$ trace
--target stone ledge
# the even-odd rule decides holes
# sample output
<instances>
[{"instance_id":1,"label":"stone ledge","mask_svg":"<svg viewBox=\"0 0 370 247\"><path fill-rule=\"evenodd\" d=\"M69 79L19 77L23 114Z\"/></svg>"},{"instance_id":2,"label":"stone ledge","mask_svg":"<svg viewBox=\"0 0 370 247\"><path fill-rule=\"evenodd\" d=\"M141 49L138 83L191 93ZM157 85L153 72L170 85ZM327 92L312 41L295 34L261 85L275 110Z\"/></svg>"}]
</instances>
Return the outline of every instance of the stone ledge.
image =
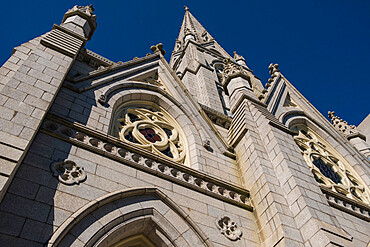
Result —
<instances>
[{"instance_id":1,"label":"stone ledge","mask_svg":"<svg viewBox=\"0 0 370 247\"><path fill-rule=\"evenodd\" d=\"M224 128L229 129L229 128L231 124L231 118L226 115L222 113L212 109L207 106L204 105L199 103L199 104L201 107L205 112L211 121L215 124Z\"/></svg>"},{"instance_id":2,"label":"stone ledge","mask_svg":"<svg viewBox=\"0 0 370 247\"><path fill-rule=\"evenodd\" d=\"M76 83L88 80L88 79L92 79L96 77L100 76L109 72L114 72L114 71L126 68L133 67L133 66L143 62L144 61L151 62L160 58L160 54L155 53L155 54L148 55L148 56L132 60L122 63L123 62L114 63L110 66L102 69L90 72L90 74L81 76L76 78L72 78L71 82Z\"/></svg>"},{"instance_id":3,"label":"stone ledge","mask_svg":"<svg viewBox=\"0 0 370 247\"><path fill-rule=\"evenodd\" d=\"M42 127L41 131L47 134L80 147L97 153L120 162L176 183L235 205L244 208L248 210L253 211L250 201L249 195L249 191L234 184L228 183L199 171L197 171L137 147L132 146L112 136L105 135L97 132L87 127L77 123L72 123L53 115L49 115Z\"/></svg>"},{"instance_id":4,"label":"stone ledge","mask_svg":"<svg viewBox=\"0 0 370 247\"><path fill-rule=\"evenodd\" d=\"M368 222L370 221L370 208L369 206L365 204L349 198L345 196L335 192L329 189L322 186L320 186L321 190L327 198L329 205L343 211L360 218Z\"/></svg>"},{"instance_id":5,"label":"stone ledge","mask_svg":"<svg viewBox=\"0 0 370 247\"><path fill-rule=\"evenodd\" d=\"M59 27L54 29L43 38L40 42L40 43L44 45L60 52L68 56L73 57L77 54L84 42L84 41L76 37L76 36L66 32Z\"/></svg>"},{"instance_id":6,"label":"stone ledge","mask_svg":"<svg viewBox=\"0 0 370 247\"><path fill-rule=\"evenodd\" d=\"M113 65L116 63L112 61L92 51L85 48L85 49L80 52L84 55L86 54L86 55L94 58L98 60L103 63L105 63L106 66Z\"/></svg>"}]
</instances>

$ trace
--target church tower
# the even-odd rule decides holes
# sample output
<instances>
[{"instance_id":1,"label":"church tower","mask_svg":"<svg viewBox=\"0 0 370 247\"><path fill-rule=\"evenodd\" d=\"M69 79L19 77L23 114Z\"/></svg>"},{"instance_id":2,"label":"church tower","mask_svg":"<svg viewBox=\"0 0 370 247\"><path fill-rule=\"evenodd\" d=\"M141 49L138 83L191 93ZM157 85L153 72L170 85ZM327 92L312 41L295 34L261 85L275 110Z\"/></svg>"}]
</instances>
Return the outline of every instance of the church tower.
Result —
<instances>
[{"instance_id":1,"label":"church tower","mask_svg":"<svg viewBox=\"0 0 370 247\"><path fill-rule=\"evenodd\" d=\"M235 52L232 58L207 31L191 13L188 7L185 6L185 13L179 35L175 42L175 46L171 56L170 63L171 67L181 79L192 96L197 99L198 103L204 107L207 107L226 115L230 115L230 104L229 93L225 84L222 71L225 69L225 60L228 60L227 66L231 67L240 68L242 73L246 77L250 78L251 84L248 88L252 89L258 97L263 97L262 93L263 89L262 85L259 79L253 75L252 71L247 66L245 59Z\"/></svg>"},{"instance_id":2,"label":"church tower","mask_svg":"<svg viewBox=\"0 0 370 247\"><path fill-rule=\"evenodd\" d=\"M228 54L185 7L185 14L169 64L164 57L165 51L161 43L150 47L151 54L125 62L114 62L84 47L97 28L95 9L91 6L75 6L66 12L60 25L54 25L51 31L15 48L12 55L0 70L0 246L141 246L145 247L162 246L191 247L195 246L272 247L298 246L303 247L349 246L368 247L370 239L369 229L370 213L370 153L368 120L356 128L329 111L330 122L282 75L277 64L270 64L269 69L271 77L265 85L254 75L241 54Z\"/></svg>"}]
</instances>

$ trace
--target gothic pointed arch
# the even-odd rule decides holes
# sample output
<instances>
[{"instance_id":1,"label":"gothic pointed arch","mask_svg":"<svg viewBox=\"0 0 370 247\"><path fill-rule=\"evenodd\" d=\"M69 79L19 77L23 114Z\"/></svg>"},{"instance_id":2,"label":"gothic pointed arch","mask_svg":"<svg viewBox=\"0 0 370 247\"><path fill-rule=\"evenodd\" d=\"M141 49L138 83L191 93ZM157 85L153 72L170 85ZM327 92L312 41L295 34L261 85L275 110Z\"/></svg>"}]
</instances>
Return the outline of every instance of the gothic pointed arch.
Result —
<instances>
[{"instance_id":1,"label":"gothic pointed arch","mask_svg":"<svg viewBox=\"0 0 370 247\"><path fill-rule=\"evenodd\" d=\"M124 246L125 243L141 243L145 246L173 246L177 247L188 246L212 246L208 239L187 214L176 204L157 188L134 188L113 192L89 203L76 212L61 225L54 233L49 241L47 246L77 246L81 245L94 247L117 246Z\"/></svg>"},{"instance_id":2,"label":"gothic pointed arch","mask_svg":"<svg viewBox=\"0 0 370 247\"><path fill-rule=\"evenodd\" d=\"M282 119L286 126L294 132L294 139L300 150L316 181L322 189L332 191L352 200L358 202L368 205L370 204L370 196L369 189L366 183L359 174L363 173L360 168L354 169L353 165L344 156L348 157L347 150L340 148L340 144L337 139L331 137L330 133L326 131L324 127L307 116L301 111L292 111L285 114Z\"/></svg>"},{"instance_id":3,"label":"gothic pointed arch","mask_svg":"<svg viewBox=\"0 0 370 247\"><path fill-rule=\"evenodd\" d=\"M124 141L174 161L191 167L197 169L202 169L198 155L193 155L189 150L197 150L197 146L202 144L202 140L205 140L204 133L197 127L200 125L195 122L195 118L187 109L188 106L181 104L174 98L162 90L156 90L150 88L118 87L110 92L106 102L110 107L110 125L108 133L117 137ZM156 138L155 143L150 138ZM119 129L124 131L117 131ZM132 82L131 85L136 82Z\"/></svg>"},{"instance_id":4,"label":"gothic pointed arch","mask_svg":"<svg viewBox=\"0 0 370 247\"><path fill-rule=\"evenodd\" d=\"M112 124L111 133L122 141L127 142L133 145L147 150L161 156L172 159L176 162L184 164L187 158L187 143L185 135L176 120L162 107L152 102L146 101L132 101L119 105L115 110L112 119Z\"/></svg>"}]
</instances>

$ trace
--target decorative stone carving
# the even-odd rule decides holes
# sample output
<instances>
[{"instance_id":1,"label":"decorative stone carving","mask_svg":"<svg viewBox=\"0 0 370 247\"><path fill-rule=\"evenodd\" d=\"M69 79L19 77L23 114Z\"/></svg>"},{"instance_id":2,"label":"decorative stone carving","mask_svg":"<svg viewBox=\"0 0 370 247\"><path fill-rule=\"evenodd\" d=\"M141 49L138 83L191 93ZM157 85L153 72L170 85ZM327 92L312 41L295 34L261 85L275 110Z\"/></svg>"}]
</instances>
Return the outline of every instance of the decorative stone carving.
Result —
<instances>
[{"instance_id":1,"label":"decorative stone carving","mask_svg":"<svg viewBox=\"0 0 370 247\"><path fill-rule=\"evenodd\" d=\"M68 10L67 13L74 12L74 11L78 11L82 12L87 15L90 16L94 16L93 13L94 9L92 4L88 5L90 6L80 6L76 5L71 9Z\"/></svg>"},{"instance_id":2,"label":"decorative stone carving","mask_svg":"<svg viewBox=\"0 0 370 247\"><path fill-rule=\"evenodd\" d=\"M292 100L289 93L288 93L284 102L283 106L286 107L292 107L296 108L298 107L296 103Z\"/></svg>"},{"instance_id":3,"label":"decorative stone carving","mask_svg":"<svg viewBox=\"0 0 370 247\"><path fill-rule=\"evenodd\" d=\"M237 54L235 50L233 53L234 55L234 59L235 61L242 60L245 62L245 58L242 56Z\"/></svg>"},{"instance_id":4,"label":"decorative stone carving","mask_svg":"<svg viewBox=\"0 0 370 247\"><path fill-rule=\"evenodd\" d=\"M203 141L203 146L207 151L212 152L213 152L213 148L212 150L210 143L210 140L207 140Z\"/></svg>"},{"instance_id":5,"label":"decorative stone carving","mask_svg":"<svg viewBox=\"0 0 370 247\"><path fill-rule=\"evenodd\" d=\"M163 83L160 79L157 74L155 76L151 76L146 78L142 80L139 81L145 82L147 83L158 87L165 91L167 91L167 90Z\"/></svg>"},{"instance_id":6,"label":"decorative stone carving","mask_svg":"<svg viewBox=\"0 0 370 247\"><path fill-rule=\"evenodd\" d=\"M224 67L223 74L224 82L226 81L232 76L236 74L245 75L247 75L247 73L243 67L235 63L230 59L226 58L228 59L224 59Z\"/></svg>"},{"instance_id":7,"label":"decorative stone carving","mask_svg":"<svg viewBox=\"0 0 370 247\"><path fill-rule=\"evenodd\" d=\"M224 59L224 65L225 63L224 69L222 74L223 78L223 82L222 82L224 85L233 78L239 76L243 77L250 82L251 84L252 89L254 93L258 98L260 100L264 99L264 94L253 81L251 82L248 75L247 70L243 68L244 67L240 65L227 58L228 59Z\"/></svg>"},{"instance_id":8,"label":"decorative stone carving","mask_svg":"<svg viewBox=\"0 0 370 247\"><path fill-rule=\"evenodd\" d=\"M216 225L220 230L220 231L224 236L233 241L235 241L241 238L242 234L242 232L239 228L236 222L232 221L229 216L219 216L216 220Z\"/></svg>"},{"instance_id":9,"label":"decorative stone carving","mask_svg":"<svg viewBox=\"0 0 370 247\"><path fill-rule=\"evenodd\" d=\"M132 143L128 144L124 142L118 143L116 139L105 135L100 134L93 130L86 127L81 128L75 124L69 123L60 124L48 119L42 126L42 131L52 135L63 140L68 140L68 142L83 148L87 148L98 153L103 153L116 160L146 171L159 176L165 175L167 180L178 181L182 184L203 193L210 193L221 200L231 202L248 210L252 209L249 197L249 192L242 188L237 188L233 185L224 182L212 180L200 174L189 173L183 166L177 166L172 162L156 157L147 153L141 154L131 151ZM53 116L53 119L55 120L59 117Z\"/></svg>"},{"instance_id":10,"label":"decorative stone carving","mask_svg":"<svg viewBox=\"0 0 370 247\"><path fill-rule=\"evenodd\" d=\"M116 134L120 139L124 141L140 147L164 157L172 159L177 162L184 163L187 150L185 142L185 137L175 120L166 112L162 109L158 107L141 107L133 106L131 107L123 107L117 110L116 117L115 128Z\"/></svg>"},{"instance_id":11,"label":"decorative stone carving","mask_svg":"<svg viewBox=\"0 0 370 247\"><path fill-rule=\"evenodd\" d=\"M175 52L180 50L181 48L181 41L177 39L176 38L175 47L174 52L175 50Z\"/></svg>"},{"instance_id":12,"label":"decorative stone carving","mask_svg":"<svg viewBox=\"0 0 370 247\"><path fill-rule=\"evenodd\" d=\"M62 183L69 185L78 184L86 179L87 176L85 171L83 167L78 166L75 162L68 160L65 161L52 163L50 167L52 172L53 172L53 176L58 177L58 180Z\"/></svg>"},{"instance_id":13,"label":"decorative stone carving","mask_svg":"<svg viewBox=\"0 0 370 247\"><path fill-rule=\"evenodd\" d=\"M342 119L341 119L337 116L335 116L335 112L333 111L329 111L328 114L328 116L331 120L331 122L335 129L340 133L346 138L350 135L360 134L359 133L359 131L357 130L355 125L348 125L348 123Z\"/></svg>"},{"instance_id":14,"label":"decorative stone carving","mask_svg":"<svg viewBox=\"0 0 370 247\"><path fill-rule=\"evenodd\" d=\"M100 104L101 103L103 106L105 104L107 99L106 95L102 94L103 95L100 95L98 100Z\"/></svg>"},{"instance_id":15,"label":"decorative stone carving","mask_svg":"<svg viewBox=\"0 0 370 247\"><path fill-rule=\"evenodd\" d=\"M161 43L159 43L159 44L151 46L150 48L153 53L160 53L164 56L166 52L165 51L163 48L163 44Z\"/></svg>"},{"instance_id":16,"label":"decorative stone carving","mask_svg":"<svg viewBox=\"0 0 370 247\"><path fill-rule=\"evenodd\" d=\"M291 128L299 133L293 138L299 147L304 158L314 176L315 180L322 186L349 198L366 204L370 204L370 198L369 191L366 185L357 175L351 167L332 147L310 129L303 125L299 125Z\"/></svg>"},{"instance_id":17,"label":"decorative stone carving","mask_svg":"<svg viewBox=\"0 0 370 247\"><path fill-rule=\"evenodd\" d=\"M268 68L269 68L269 72L272 78L273 78L277 77L280 71L278 68L280 66L277 64L273 64L271 63Z\"/></svg>"},{"instance_id":18,"label":"decorative stone carving","mask_svg":"<svg viewBox=\"0 0 370 247\"><path fill-rule=\"evenodd\" d=\"M207 42L209 40L208 33L205 29L201 36L203 41L203 42Z\"/></svg>"},{"instance_id":19,"label":"decorative stone carving","mask_svg":"<svg viewBox=\"0 0 370 247\"><path fill-rule=\"evenodd\" d=\"M184 32L185 36L184 34L184 43L185 43L189 40L196 40L194 33L192 32L190 28L186 27L185 26Z\"/></svg>"},{"instance_id":20,"label":"decorative stone carving","mask_svg":"<svg viewBox=\"0 0 370 247\"><path fill-rule=\"evenodd\" d=\"M322 187L321 188L322 192L323 192L327 199L329 204L330 205L334 207L356 216L365 220L370 223L370 206L362 203L358 203L357 201L349 199L348 197L343 196L340 194L333 192Z\"/></svg>"},{"instance_id":21,"label":"decorative stone carving","mask_svg":"<svg viewBox=\"0 0 370 247\"><path fill-rule=\"evenodd\" d=\"M216 111L202 104L199 104L205 112L211 121L215 124L227 129L230 127L231 122L231 118L224 114Z\"/></svg>"}]
</instances>

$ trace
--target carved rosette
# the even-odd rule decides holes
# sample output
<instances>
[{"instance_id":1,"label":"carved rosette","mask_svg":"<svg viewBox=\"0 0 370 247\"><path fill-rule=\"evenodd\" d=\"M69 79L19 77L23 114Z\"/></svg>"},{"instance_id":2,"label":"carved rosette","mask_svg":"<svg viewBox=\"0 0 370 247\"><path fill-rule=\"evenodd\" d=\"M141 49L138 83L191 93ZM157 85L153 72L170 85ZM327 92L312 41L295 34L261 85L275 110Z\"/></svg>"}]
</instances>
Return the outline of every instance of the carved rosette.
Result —
<instances>
[{"instance_id":1,"label":"carved rosette","mask_svg":"<svg viewBox=\"0 0 370 247\"><path fill-rule=\"evenodd\" d=\"M68 160L65 161L52 163L50 167L52 172L53 172L53 176L58 177L58 180L62 183L69 185L78 184L86 179L87 176L85 171L83 167L78 166L75 162Z\"/></svg>"},{"instance_id":2,"label":"carved rosette","mask_svg":"<svg viewBox=\"0 0 370 247\"><path fill-rule=\"evenodd\" d=\"M311 171L314 175L315 180L322 186L344 195L350 198L366 204L370 204L370 198L367 186L360 179L341 156L339 154L335 155L335 151L321 138L308 128L304 126L296 126L294 129L299 133L293 138L299 147Z\"/></svg>"},{"instance_id":3,"label":"carved rosette","mask_svg":"<svg viewBox=\"0 0 370 247\"><path fill-rule=\"evenodd\" d=\"M241 238L242 234L242 232L239 228L236 222L232 221L229 216L219 216L216 220L216 225L222 234L229 239L233 241L235 241Z\"/></svg>"},{"instance_id":4,"label":"carved rosette","mask_svg":"<svg viewBox=\"0 0 370 247\"><path fill-rule=\"evenodd\" d=\"M121 108L118 112L116 120L116 130L120 139L125 142L129 142L134 145L145 149L161 156L172 159L177 162L183 163L185 162L186 150L185 139L178 125L172 117L162 109L144 108L138 108L131 107L127 108Z\"/></svg>"}]
</instances>

